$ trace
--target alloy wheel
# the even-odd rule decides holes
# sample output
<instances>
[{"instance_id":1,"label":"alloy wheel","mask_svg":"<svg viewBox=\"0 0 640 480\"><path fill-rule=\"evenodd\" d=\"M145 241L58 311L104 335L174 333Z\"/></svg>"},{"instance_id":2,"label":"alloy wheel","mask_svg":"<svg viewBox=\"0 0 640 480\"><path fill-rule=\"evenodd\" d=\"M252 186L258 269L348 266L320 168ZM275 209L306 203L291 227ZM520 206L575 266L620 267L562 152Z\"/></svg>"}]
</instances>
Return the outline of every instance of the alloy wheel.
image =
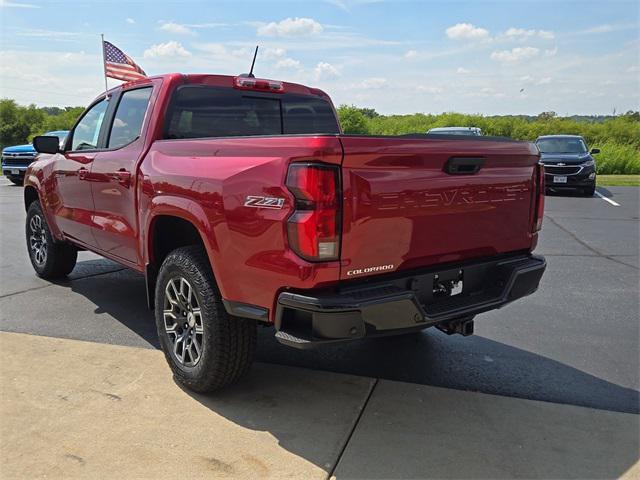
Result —
<instances>
[{"instance_id":1,"label":"alloy wheel","mask_svg":"<svg viewBox=\"0 0 640 480\"><path fill-rule=\"evenodd\" d=\"M179 276L171 279L167 284L165 292L163 316L166 335L171 343L175 359L181 364L188 367L194 367L202 358L204 328L201 310L194 289L184 277Z\"/></svg>"},{"instance_id":2,"label":"alloy wheel","mask_svg":"<svg viewBox=\"0 0 640 480\"><path fill-rule=\"evenodd\" d=\"M46 263L48 246L44 221L41 216L36 214L31 217L29 224L30 234L29 239L29 243L33 258L35 262L39 267Z\"/></svg>"}]
</instances>

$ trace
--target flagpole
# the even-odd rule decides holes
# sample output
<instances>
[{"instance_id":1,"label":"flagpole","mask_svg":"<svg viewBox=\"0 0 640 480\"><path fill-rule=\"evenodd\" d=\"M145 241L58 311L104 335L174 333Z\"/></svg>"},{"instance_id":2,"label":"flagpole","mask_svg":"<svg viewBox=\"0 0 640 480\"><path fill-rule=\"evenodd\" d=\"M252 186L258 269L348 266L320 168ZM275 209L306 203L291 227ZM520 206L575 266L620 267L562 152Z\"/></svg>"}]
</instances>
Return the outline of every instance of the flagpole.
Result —
<instances>
[{"instance_id":1,"label":"flagpole","mask_svg":"<svg viewBox=\"0 0 640 480\"><path fill-rule=\"evenodd\" d=\"M104 41L104 34L101 34L101 42L103 57L103 66L105 85L105 92L108 91L107 77L106 64L106 55Z\"/></svg>"}]
</instances>

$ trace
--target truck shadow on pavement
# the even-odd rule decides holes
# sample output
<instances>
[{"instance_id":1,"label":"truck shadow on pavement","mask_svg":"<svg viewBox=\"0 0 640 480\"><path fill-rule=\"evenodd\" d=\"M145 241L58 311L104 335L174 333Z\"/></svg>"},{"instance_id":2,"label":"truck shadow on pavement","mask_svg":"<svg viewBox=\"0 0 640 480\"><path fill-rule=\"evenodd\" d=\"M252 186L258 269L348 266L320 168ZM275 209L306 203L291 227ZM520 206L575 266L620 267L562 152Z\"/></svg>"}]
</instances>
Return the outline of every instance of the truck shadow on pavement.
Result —
<instances>
[{"instance_id":1,"label":"truck shadow on pavement","mask_svg":"<svg viewBox=\"0 0 640 480\"><path fill-rule=\"evenodd\" d=\"M397 337L380 338L308 351L299 351L282 346L275 341L272 328L259 326L257 360L249 375L238 384L209 396L183 391L211 411L242 427L271 434L281 447L329 472L333 471L342 451L340 446L330 447L337 439L347 443L352 423L365 403L371 381L367 377L455 389L441 391L464 396L459 402L435 398L427 402L408 396L397 399L397 406L370 412L367 406L361 421L363 428L374 429L373 437L384 436L384 430L407 421L398 419L408 410L418 411L416 425L406 425L407 431L398 442L405 441L404 450L372 443L368 456L375 457L379 471L366 470L367 459L349 454L350 446L343 453L352 462L361 462L368 478L429 477L432 468L447 462L448 469L437 468L437 477L481 477L482 468L476 471L473 462L485 462L494 466L506 461L511 467L489 471L488 477L588 478L619 477L638 461L638 421L627 421L622 427L617 412L639 413L639 392L601 379L546 357L478 336L463 338L450 337L433 330ZM153 314L146 308L143 278L129 269L59 284L84 297L94 305L101 322L116 321L149 346L158 347ZM486 414L487 404L502 397L484 397L463 391L472 391L549 402L578 405L609 411L577 410L603 416L594 427L600 432L596 436L588 424L568 428L566 413L553 413L551 404L525 403L519 418L528 418L517 434L513 433L515 413L502 403L498 412ZM474 428L486 433L486 438L469 438L469 425L449 421L459 416L467 422L479 422ZM361 476L349 468L341 475L341 463L335 473L338 478ZM289 370L284 365L312 369L313 375L304 370ZM581 413L575 422L589 422L587 415ZM389 408L396 411L395 417L386 418ZM546 433L529 436L527 429ZM509 450L526 448L514 456ZM514 434L523 445L513 445ZM595 468L593 458L602 460ZM375 401L378 384L371 398ZM329 372L349 374L336 376Z\"/></svg>"},{"instance_id":2,"label":"truck shadow on pavement","mask_svg":"<svg viewBox=\"0 0 640 480\"><path fill-rule=\"evenodd\" d=\"M414 386L406 383L387 382L376 385L342 452L334 448L332 460L327 459L325 445L336 432L341 417L357 418L358 411L353 412L355 398L345 393L359 377L336 375L326 379L304 374L304 370L279 370L276 365L257 364L245 380L215 394L203 395L184 390L186 394L217 415L221 415L235 424L272 435L282 448L315 464L335 478L551 478L619 478L637 463L639 418L606 411L576 408L543 402L529 402L447 389ZM348 429L350 420L343 419L343 428Z\"/></svg>"},{"instance_id":3,"label":"truck shadow on pavement","mask_svg":"<svg viewBox=\"0 0 640 480\"><path fill-rule=\"evenodd\" d=\"M609 382L544 356L476 335L470 337L448 336L434 329L401 336L374 338L349 343L330 345L315 350L298 350L281 345L274 339L274 328L258 326L257 361L385 379L574 405L636 414L640 413L640 395L638 391ZM71 281L64 284L96 305L94 313L107 315L126 327L134 334L126 338L117 337L114 343L139 346L145 343L149 346L159 348L153 312L147 309L143 276L127 269L116 272Z\"/></svg>"}]
</instances>

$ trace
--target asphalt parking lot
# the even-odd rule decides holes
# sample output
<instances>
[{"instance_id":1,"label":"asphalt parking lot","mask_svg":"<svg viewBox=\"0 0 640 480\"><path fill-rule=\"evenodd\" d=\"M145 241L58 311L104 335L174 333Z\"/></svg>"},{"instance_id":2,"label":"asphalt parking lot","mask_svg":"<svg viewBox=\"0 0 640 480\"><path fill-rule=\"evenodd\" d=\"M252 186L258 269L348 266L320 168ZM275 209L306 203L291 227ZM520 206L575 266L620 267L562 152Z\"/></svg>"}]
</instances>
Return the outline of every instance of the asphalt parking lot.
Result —
<instances>
[{"instance_id":1,"label":"asphalt parking lot","mask_svg":"<svg viewBox=\"0 0 640 480\"><path fill-rule=\"evenodd\" d=\"M368 340L310 351L300 351L282 346L274 340L272 328L260 328L258 361L379 378L639 414L639 274L638 254L640 189L631 187L611 187L598 192L620 205L615 206L599 197L547 195L544 226L537 252L547 256L548 268L539 291L535 295L496 311L477 317L475 335L471 337L447 336L433 328L415 335ZM23 236L24 211L20 189L3 180L0 186L1 253L2 283L0 294L0 329L8 331L156 349L157 342L152 313L146 309L143 277L88 252L82 252L77 266L68 281L53 284L36 278L27 258Z\"/></svg>"},{"instance_id":2,"label":"asphalt parking lot","mask_svg":"<svg viewBox=\"0 0 640 480\"><path fill-rule=\"evenodd\" d=\"M53 284L34 276L24 246L22 188L0 181L0 347L5 359L2 365L0 448L7 478L119 476L119 471L137 478L174 478L178 475L234 477L368 478L465 477L504 478L598 478L638 475L639 356L639 188L612 187L598 191L604 198L548 195L544 228L537 252L547 256L548 268L539 291L527 299L478 317L474 337L447 336L434 329L402 337L379 338L312 351L298 351L277 344L271 328L260 328L257 362L247 380L226 392L212 396L195 395L176 387L158 350L152 313L147 310L142 276L87 252L81 252L78 264L69 279ZM179 468L186 460L178 447L190 449L187 471ZM198 443L184 430L195 427Z\"/></svg>"}]
</instances>

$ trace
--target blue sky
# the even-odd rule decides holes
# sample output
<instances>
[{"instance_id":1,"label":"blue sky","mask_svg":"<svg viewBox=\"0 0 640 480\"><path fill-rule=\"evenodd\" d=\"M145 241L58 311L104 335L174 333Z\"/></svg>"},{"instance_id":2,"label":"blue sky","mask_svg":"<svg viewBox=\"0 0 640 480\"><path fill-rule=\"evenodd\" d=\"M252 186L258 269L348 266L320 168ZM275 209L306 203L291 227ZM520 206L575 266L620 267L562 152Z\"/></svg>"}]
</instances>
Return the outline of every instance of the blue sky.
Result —
<instances>
[{"instance_id":1,"label":"blue sky","mask_svg":"<svg viewBox=\"0 0 640 480\"><path fill-rule=\"evenodd\" d=\"M492 114L535 114L552 109L560 114L603 114L640 109L640 3L636 1L561 2L553 1L454 2L373 0L258 1L254 2L125 1L97 2L90 1L0 0L0 96L40 105L84 105L100 92L103 85L100 33L134 59L151 75L175 71L238 74L249 69L253 45L261 45L255 71L258 76L297 82L325 89L336 102L376 108L381 113L436 113L446 111Z\"/></svg>"}]
</instances>

